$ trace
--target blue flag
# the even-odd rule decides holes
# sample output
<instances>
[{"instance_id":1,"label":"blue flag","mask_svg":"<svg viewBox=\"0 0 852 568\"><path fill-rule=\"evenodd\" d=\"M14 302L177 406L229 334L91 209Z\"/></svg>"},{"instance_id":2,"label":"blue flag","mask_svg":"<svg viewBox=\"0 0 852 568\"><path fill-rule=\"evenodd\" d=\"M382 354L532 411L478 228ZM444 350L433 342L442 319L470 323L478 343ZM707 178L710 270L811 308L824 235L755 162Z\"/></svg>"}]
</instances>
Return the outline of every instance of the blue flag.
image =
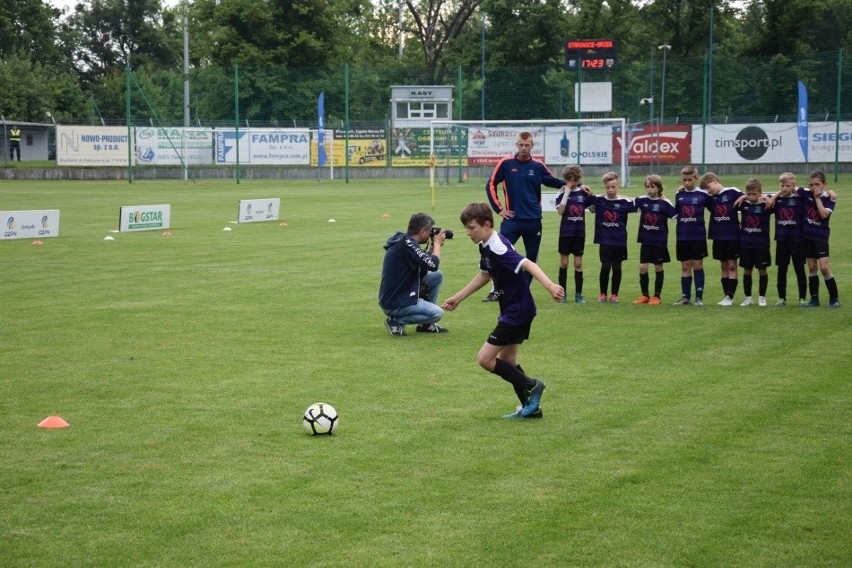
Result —
<instances>
[{"instance_id":1,"label":"blue flag","mask_svg":"<svg viewBox=\"0 0 852 568\"><path fill-rule=\"evenodd\" d=\"M808 162L808 95L806 87L802 81L798 81L798 103L797 126L797 133L800 145L805 161Z\"/></svg>"},{"instance_id":2,"label":"blue flag","mask_svg":"<svg viewBox=\"0 0 852 568\"><path fill-rule=\"evenodd\" d=\"M326 154L324 144L324 139L325 135L324 130L324 92L321 92L318 99L318 134L317 138L318 148L318 166L321 167L325 165L326 159Z\"/></svg>"}]
</instances>

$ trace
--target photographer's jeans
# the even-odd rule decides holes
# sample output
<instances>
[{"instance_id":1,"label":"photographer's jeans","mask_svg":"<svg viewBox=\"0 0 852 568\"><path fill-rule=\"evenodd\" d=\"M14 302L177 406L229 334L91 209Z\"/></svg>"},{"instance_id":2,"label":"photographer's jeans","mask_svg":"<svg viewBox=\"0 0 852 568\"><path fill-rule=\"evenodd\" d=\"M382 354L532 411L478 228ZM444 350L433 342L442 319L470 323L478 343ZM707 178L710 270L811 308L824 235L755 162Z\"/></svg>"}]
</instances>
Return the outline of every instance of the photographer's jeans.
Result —
<instances>
[{"instance_id":1,"label":"photographer's jeans","mask_svg":"<svg viewBox=\"0 0 852 568\"><path fill-rule=\"evenodd\" d=\"M429 297L428 301L419 297L416 304L384 313L391 318L401 324L425 324L436 323L442 318L444 311L436 304L440 288L443 281L443 274L440 270L427 273L423 279L429 291Z\"/></svg>"}]
</instances>

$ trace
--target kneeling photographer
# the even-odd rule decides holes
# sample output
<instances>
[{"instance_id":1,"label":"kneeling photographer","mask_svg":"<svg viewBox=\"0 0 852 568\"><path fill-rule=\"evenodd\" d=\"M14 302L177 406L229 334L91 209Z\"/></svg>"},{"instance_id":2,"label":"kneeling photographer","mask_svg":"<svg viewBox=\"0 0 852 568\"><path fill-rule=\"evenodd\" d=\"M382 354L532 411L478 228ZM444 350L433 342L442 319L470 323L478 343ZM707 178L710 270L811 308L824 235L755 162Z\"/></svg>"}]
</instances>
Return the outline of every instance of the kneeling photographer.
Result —
<instances>
[{"instance_id":1,"label":"kneeling photographer","mask_svg":"<svg viewBox=\"0 0 852 568\"><path fill-rule=\"evenodd\" d=\"M417 324L417 332L442 333L448 331L437 324L445 312L436 304L444 275L439 269L441 249L445 239L452 238L452 232L435 227L433 218L424 213L415 213L410 219L406 233L398 232L389 238L384 246L385 250L379 294L379 305L387 317L385 324L392 336L406 336L405 324ZM431 243L425 250L421 245Z\"/></svg>"}]
</instances>

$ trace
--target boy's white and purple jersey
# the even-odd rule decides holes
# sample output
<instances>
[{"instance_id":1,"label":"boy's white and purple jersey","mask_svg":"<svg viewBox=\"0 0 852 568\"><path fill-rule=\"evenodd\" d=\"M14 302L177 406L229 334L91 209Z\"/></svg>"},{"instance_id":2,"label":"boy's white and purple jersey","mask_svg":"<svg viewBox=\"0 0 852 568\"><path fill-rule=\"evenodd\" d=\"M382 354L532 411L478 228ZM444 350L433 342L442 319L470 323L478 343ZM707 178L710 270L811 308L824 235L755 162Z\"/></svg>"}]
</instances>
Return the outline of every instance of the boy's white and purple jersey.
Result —
<instances>
[{"instance_id":1,"label":"boy's white and purple jersey","mask_svg":"<svg viewBox=\"0 0 852 568\"><path fill-rule=\"evenodd\" d=\"M704 211L708 206L710 195L704 191L699 189L677 192L675 199L675 206L678 213L676 232L677 241L706 241L707 237L704 218Z\"/></svg>"},{"instance_id":2,"label":"boy's white and purple jersey","mask_svg":"<svg viewBox=\"0 0 852 568\"><path fill-rule=\"evenodd\" d=\"M618 196L612 199L602 196L591 196L592 203L595 207L595 224L594 243L616 246L627 246L627 215L636 211L636 207L632 199Z\"/></svg>"},{"instance_id":3,"label":"boy's white and purple jersey","mask_svg":"<svg viewBox=\"0 0 852 568\"><path fill-rule=\"evenodd\" d=\"M526 277L523 273L522 264L528 260L517 252L509 240L503 235L495 231L487 241L479 244L480 252L480 270L488 273L494 284L494 288L499 294L500 314L498 318L498 323L510 325L523 325L533 320L536 315L536 306Z\"/></svg>"},{"instance_id":4,"label":"boy's white and purple jersey","mask_svg":"<svg viewBox=\"0 0 852 568\"><path fill-rule=\"evenodd\" d=\"M567 202L560 223L560 237L585 237L585 209L592 205L592 196L588 194L580 188L576 188L569 191L566 196L564 193L557 197L557 202L561 204L567 197Z\"/></svg>"},{"instance_id":5,"label":"boy's white and purple jersey","mask_svg":"<svg viewBox=\"0 0 852 568\"><path fill-rule=\"evenodd\" d=\"M799 188L789 196L778 196L774 204L775 224L775 241L797 242L802 240L803 228L805 220L805 199L798 193L804 188Z\"/></svg>"},{"instance_id":6,"label":"boy's white and purple jersey","mask_svg":"<svg viewBox=\"0 0 852 568\"><path fill-rule=\"evenodd\" d=\"M809 188L798 188L797 193L804 198L805 204L805 222L803 226L803 238L816 241L828 241L830 234L829 220L830 216L822 219L818 208L815 201L816 198ZM824 207L830 211L834 210L836 203L824 193L819 197Z\"/></svg>"},{"instance_id":7,"label":"boy's white and purple jersey","mask_svg":"<svg viewBox=\"0 0 852 568\"><path fill-rule=\"evenodd\" d=\"M768 250L770 247L770 217L772 210L767 208L765 202L760 202L753 204L747 201L743 201L740 206L741 215L740 234L740 245L742 248L757 249L764 249Z\"/></svg>"},{"instance_id":8,"label":"boy's white and purple jersey","mask_svg":"<svg viewBox=\"0 0 852 568\"><path fill-rule=\"evenodd\" d=\"M710 212L710 216L708 224L708 238L716 241L740 241L740 225L736 209L734 205L735 201L743 195L742 191L734 187L723 188L716 196L710 196L708 208Z\"/></svg>"},{"instance_id":9,"label":"boy's white and purple jersey","mask_svg":"<svg viewBox=\"0 0 852 568\"><path fill-rule=\"evenodd\" d=\"M634 203L640 215L637 242L648 245L663 247L667 246L668 236L668 220L677 216L677 212L674 206L668 199L661 197L640 196L634 199Z\"/></svg>"}]
</instances>

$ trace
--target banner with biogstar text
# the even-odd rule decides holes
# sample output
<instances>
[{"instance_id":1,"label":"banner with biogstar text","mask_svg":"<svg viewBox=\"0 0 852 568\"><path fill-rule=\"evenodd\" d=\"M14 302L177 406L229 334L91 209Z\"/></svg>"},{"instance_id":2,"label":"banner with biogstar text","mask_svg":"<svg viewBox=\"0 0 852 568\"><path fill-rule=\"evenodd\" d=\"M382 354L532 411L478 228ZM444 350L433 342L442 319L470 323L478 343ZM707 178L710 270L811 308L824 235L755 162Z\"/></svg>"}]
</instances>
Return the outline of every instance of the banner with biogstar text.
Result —
<instances>
[{"instance_id":1,"label":"banner with biogstar text","mask_svg":"<svg viewBox=\"0 0 852 568\"><path fill-rule=\"evenodd\" d=\"M280 203L280 198L270 198L266 199L261 199L239 200L238 223L265 221L270 221L279 219Z\"/></svg>"},{"instance_id":2,"label":"banner with biogstar text","mask_svg":"<svg viewBox=\"0 0 852 568\"><path fill-rule=\"evenodd\" d=\"M57 125L56 130L56 150L57 166L127 166L130 141L127 127L82 126L71 126ZM134 161L134 154L130 153L130 160Z\"/></svg>"},{"instance_id":3,"label":"banner with biogstar text","mask_svg":"<svg viewBox=\"0 0 852 568\"><path fill-rule=\"evenodd\" d=\"M251 128L244 130L216 129L215 134L215 164L237 164L237 151L239 151L239 163L257 165L310 165L310 129L282 129Z\"/></svg>"},{"instance_id":4,"label":"banner with biogstar text","mask_svg":"<svg viewBox=\"0 0 852 568\"><path fill-rule=\"evenodd\" d=\"M60 210L30 210L28 211L0 211L0 222L2 222L2 233L0 239L18 239L38 237L57 237L59 233L59 226Z\"/></svg>"},{"instance_id":5,"label":"banner with biogstar text","mask_svg":"<svg viewBox=\"0 0 852 568\"><path fill-rule=\"evenodd\" d=\"M165 229L170 227L170 204L161 204L159 205L147 205L125 206L120 206L120 214L119 231L123 232Z\"/></svg>"},{"instance_id":6,"label":"banner with biogstar text","mask_svg":"<svg viewBox=\"0 0 852 568\"><path fill-rule=\"evenodd\" d=\"M692 139L692 162L700 162L702 158L702 140L704 144L704 158L707 163L727 164L746 163L805 163L805 157L798 138L799 128L796 122L784 123L741 124L737 125L707 125L706 136L702 138L702 126L693 126ZM812 163L834 162L836 152L840 162L852 162L852 122L846 121L840 123L840 132L837 134L837 124L833 122L811 122L808 126L808 160Z\"/></svg>"},{"instance_id":7,"label":"banner with biogstar text","mask_svg":"<svg viewBox=\"0 0 852 568\"><path fill-rule=\"evenodd\" d=\"M135 132L135 145L136 164L141 165L178 165L182 163L190 165L211 165L213 161L213 130L206 128L194 128L172 127L166 128L136 127Z\"/></svg>"}]
</instances>

